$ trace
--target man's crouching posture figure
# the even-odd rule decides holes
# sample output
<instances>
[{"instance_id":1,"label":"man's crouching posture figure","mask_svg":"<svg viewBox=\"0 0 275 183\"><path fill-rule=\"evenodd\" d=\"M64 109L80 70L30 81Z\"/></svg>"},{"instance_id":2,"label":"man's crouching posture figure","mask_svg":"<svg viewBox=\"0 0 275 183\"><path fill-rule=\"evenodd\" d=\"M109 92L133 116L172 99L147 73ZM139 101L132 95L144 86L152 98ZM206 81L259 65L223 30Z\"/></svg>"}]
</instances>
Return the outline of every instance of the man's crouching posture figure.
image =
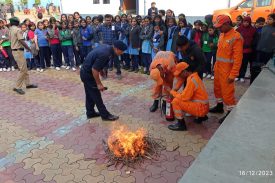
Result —
<instances>
[{"instance_id":1,"label":"man's crouching posture figure","mask_svg":"<svg viewBox=\"0 0 275 183\"><path fill-rule=\"evenodd\" d=\"M199 118L195 120L199 123L208 119L207 114L209 111L209 106L208 95L205 87L197 72L194 72L195 70L194 64L191 62L188 64L183 62L176 65L176 69L174 73L174 77L179 77L187 81L186 85L184 89L181 93L171 90L170 93L174 98L172 102L172 106L175 114L175 118L179 121L175 124L167 126L170 130L181 131L186 131L187 129L184 118L184 113L188 113Z\"/></svg>"}]
</instances>

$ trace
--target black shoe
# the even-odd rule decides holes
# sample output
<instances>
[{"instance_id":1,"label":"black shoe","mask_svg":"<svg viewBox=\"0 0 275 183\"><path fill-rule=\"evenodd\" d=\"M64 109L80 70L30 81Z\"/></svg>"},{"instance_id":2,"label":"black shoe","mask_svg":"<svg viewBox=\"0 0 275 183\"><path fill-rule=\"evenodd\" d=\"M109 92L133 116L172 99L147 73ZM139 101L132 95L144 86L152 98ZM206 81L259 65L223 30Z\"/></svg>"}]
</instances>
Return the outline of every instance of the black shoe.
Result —
<instances>
[{"instance_id":1,"label":"black shoe","mask_svg":"<svg viewBox=\"0 0 275 183\"><path fill-rule=\"evenodd\" d=\"M31 84L25 87L28 89L38 88L38 86L33 84Z\"/></svg>"},{"instance_id":2,"label":"black shoe","mask_svg":"<svg viewBox=\"0 0 275 183\"><path fill-rule=\"evenodd\" d=\"M211 113L224 113L224 111L223 106L224 108L223 103L217 103L217 105L216 106L211 108L209 111Z\"/></svg>"},{"instance_id":3,"label":"black shoe","mask_svg":"<svg viewBox=\"0 0 275 183\"><path fill-rule=\"evenodd\" d=\"M148 71L145 73L148 75L150 75L150 72Z\"/></svg>"},{"instance_id":4,"label":"black shoe","mask_svg":"<svg viewBox=\"0 0 275 183\"><path fill-rule=\"evenodd\" d=\"M166 101L164 99L161 106L162 111L165 116L166 113Z\"/></svg>"},{"instance_id":5,"label":"black shoe","mask_svg":"<svg viewBox=\"0 0 275 183\"><path fill-rule=\"evenodd\" d=\"M127 72L134 72L136 70L133 69L131 69Z\"/></svg>"},{"instance_id":6,"label":"black shoe","mask_svg":"<svg viewBox=\"0 0 275 183\"><path fill-rule=\"evenodd\" d=\"M116 116L111 114L105 118L102 118L103 121L115 121L119 119L119 116Z\"/></svg>"},{"instance_id":7,"label":"black shoe","mask_svg":"<svg viewBox=\"0 0 275 183\"><path fill-rule=\"evenodd\" d=\"M187 129L184 119L180 120L177 120L179 121L175 124L171 125L168 126L168 129L175 131L187 131Z\"/></svg>"},{"instance_id":8,"label":"black shoe","mask_svg":"<svg viewBox=\"0 0 275 183\"><path fill-rule=\"evenodd\" d=\"M219 123L222 124L223 122L230 113L232 111L228 111L226 115L223 117L219 119Z\"/></svg>"},{"instance_id":9,"label":"black shoe","mask_svg":"<svg viewBox=\"0 0 275 183\"><path fill-rule=\"evenodd\" d=\"M14 88L13 91L14 91L21 95L24 95L25 93L22 89L18 89Z\"/></svg>"},{"instance_id":10,"label":"black shoe","mask_svg":"<svg viewBox=\"0 0 275 183\"><path fill-rule=\"evenodd\" d=\"M114 68L109 68L109 71L112 71L113 69Z\"/></svg>"},{"instance_id":11,"label":"black shoe","mask_svg":"<svg viewBox=\"0 0 275 183\"><path fill-rule=\"evenodd\" d=\"M150 112L155 112L158 108L159 100L154 100L154 102L152 106L150 108Z\"/></svg>"},{"instance_id":12,"label":"black shoe","mask_svg":"<svg viewBox=\"0 0 275 183\"><path fill-rule=\"evenodd\" d=\"M90 115L87 115L87 119L95 118L96 117L100 117L100 116L99 112L96 112Z\"/></svg>"},{"instance_id":13,"label":"black shoe","mask_svg":"<svg viewBox=\"0 0 275 183\"><path fill-rule=\"evenodd\" d=\"M204 121L208 120L208 116L207 115L203 117L199 117L194 120L195 123L200 124Z\"/></svg>"},{"instance_id":14,"label":"black shoe","mask_svg":"<svg viewBox=\"0 0 275 183\"><path fill-rule=\"evenodd\" d=\"M136 71L135 69L135 73L138 73L139 72L138 68Z\"/></svg>"}]
</instances>

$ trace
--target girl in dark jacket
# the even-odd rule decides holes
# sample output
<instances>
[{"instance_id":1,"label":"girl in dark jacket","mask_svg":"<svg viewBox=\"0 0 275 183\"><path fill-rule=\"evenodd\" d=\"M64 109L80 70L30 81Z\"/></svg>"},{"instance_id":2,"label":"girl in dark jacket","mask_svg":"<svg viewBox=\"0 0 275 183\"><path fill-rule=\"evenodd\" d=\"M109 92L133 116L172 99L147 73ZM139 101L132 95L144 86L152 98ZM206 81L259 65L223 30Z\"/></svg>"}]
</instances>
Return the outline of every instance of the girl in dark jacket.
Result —
<instances>
[{"instance_id":1,"label":"girl in dark jacket","mask_svg":"<svg viewBox=\"0 0 275 183\"><path fill-rule=\"evenodd\" d=\"M251 19L250 17L246 17L242 20L244 21L241 23L240 27L237 28L237 30L242 36L244 40L243 51L243 56L242 65L239 73L239 77L235 79L237 80L236 81L240 80L242 82L246 81L244 80L247 69L248 63L252 61L251 54L252 56L252 44L254 40L256 34L256 30L251 24Z\"/></svg>"},{"instance_id":2,"label":"girl in dark jacket","mask_svg":"<svg viewBox=\"0 0 275 183\"><path fill-rule=\"evenodd\" d=\"M178 31L175 18L170 18L166 21L168 22L167 39L166 51L171 51L175 53L176 53L176 42L178 34L177 29Z\"/></svg>"},{"instance_id":3,"label":"girl in dark jacket","mask_svg":"<svg viewBox=\"0 0 275 183\"><path fill-rule=\"evenodd\" d=\"M139 65L138 67L139 61L139 54L141 39L140 41L139 35L141 30L140 26L139 26L136 18L132 18L131 27L130 25L127 32L126 30L126 34L128 34L129 38L129 47L128 51L132 61L132 67L130 71L129 69L129 72L133 72L134 71L137 73L139 70Z\"/></svg>"}]
</instances>

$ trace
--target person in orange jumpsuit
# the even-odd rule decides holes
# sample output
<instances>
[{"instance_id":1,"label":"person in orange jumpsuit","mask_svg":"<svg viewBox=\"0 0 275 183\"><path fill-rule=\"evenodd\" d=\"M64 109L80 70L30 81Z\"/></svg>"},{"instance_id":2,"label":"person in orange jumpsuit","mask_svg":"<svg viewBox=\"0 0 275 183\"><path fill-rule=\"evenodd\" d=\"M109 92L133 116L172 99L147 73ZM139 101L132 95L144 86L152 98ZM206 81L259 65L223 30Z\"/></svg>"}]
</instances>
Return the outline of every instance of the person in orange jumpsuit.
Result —
<instances>
[{"instance_id":1,"label":"person in orange jumpsuit","mask_svg":"<svg viewBox=\"0 0 275 183\"><path fill-rule=\"evenodd\" d=\"M166 104L165 98L166 99L168 95L169 97L169 93L167 89L169 89L173 88L174 75L172 74L174 73L177 62L174 53L169 51L161 51L156 54L156 55L150 67L150 76L156 83L154 87L153 86L152 97L154 99L154 103L153 104L150 108L150 112L155 112L158 108L160 96L161 97L165 96L162 105L162 109L165 114ZM176 82L175 89L176 91L182 86L184 82L182 79L178 79L177 84Z\"/></svg>"},{"instance_id":2,"label":"person in orange jumpsuit","mask_svg":"<svg viewBox=\"0 0 275 183\"><path fill-rule=\"evenodd\" d=\"M208 95L204 84L200 78L196 69L194 62L187 63L183 62L177 65L174 74L175 77L179 77L183 79L183 80L187 79L186 85L184 89L181 93L171 90L170 93L174 98L172 102L172 107L174 111L175 116L178 121L176 124L168 125L169 130L182 131L188 130L187 129L184 118L184 114L187 113L200 118L197 119L201 122L208 119L207 114L209 111L209 104Z\"/></svg>"},{"instance_id":3,"label":"person in orange jumpsuit","mask_svg":"<svg viewBox=\"0 0 275 183\"><path fill-rule=\"evenodd\" d=\"M236 77L238 77L240 68L242 64L243 50L243 40L240 34L232 28L232 23L230 18L226 15L221 15L217 17L216 22L214 26L219 29L221 33L219 39L215 65L214 68L214 91L217 102L216 106L210 109L210 113L224 113L224 109L223 102L227 105L227 114L219 120L221 124L235 106L236 102L234 95L235 91L235 86L234 82Z\"/></svg>"}]
</instances>

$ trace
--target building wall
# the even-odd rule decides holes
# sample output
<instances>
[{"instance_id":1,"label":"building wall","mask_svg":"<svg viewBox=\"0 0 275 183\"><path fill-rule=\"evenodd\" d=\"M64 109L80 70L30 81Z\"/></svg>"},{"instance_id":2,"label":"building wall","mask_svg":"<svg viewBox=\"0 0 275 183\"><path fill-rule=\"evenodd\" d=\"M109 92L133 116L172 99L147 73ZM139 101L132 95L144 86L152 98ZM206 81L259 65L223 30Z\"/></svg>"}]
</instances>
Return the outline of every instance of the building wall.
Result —
<instances>
[{"instance_id":1,"label":"building wall","mask_svg":"<svg viewBox=\"0 0 275 183\"><path fill-rule=\"evenodd\" d=\"M229 0L167 0L169 1L163 0L139 0L140 8L139 13L143 15L144 15L144 12L147 14L148 7L149 9L151 5L151 2L156 2L158 9L165 9L163 10L172 9L175 13L176 15L182 13L183 13L188 16L203 16L208 14L212 14L214 10L219 9L227 8ZM231 0L231 5L235 5L242 1L243 0ZM145 11L144 10L144 5L145 6Z\"/></svg>"},{"instance_id":2,"label":"building wall","mask_svg":"<svg viewBox=\"0 0 275 183\"><path fill-rule=\"evenodd\" d=\"M107 14L105 13L112 14L117 14L120 4L120 0L110 0L110 4L103 4L103 0L100 0L100 4L93 4L93 0L61 0L62 6L62 12L65 13L72 13L76 11L80 12L80 14Z\"/></svg>"}]
</instances>

